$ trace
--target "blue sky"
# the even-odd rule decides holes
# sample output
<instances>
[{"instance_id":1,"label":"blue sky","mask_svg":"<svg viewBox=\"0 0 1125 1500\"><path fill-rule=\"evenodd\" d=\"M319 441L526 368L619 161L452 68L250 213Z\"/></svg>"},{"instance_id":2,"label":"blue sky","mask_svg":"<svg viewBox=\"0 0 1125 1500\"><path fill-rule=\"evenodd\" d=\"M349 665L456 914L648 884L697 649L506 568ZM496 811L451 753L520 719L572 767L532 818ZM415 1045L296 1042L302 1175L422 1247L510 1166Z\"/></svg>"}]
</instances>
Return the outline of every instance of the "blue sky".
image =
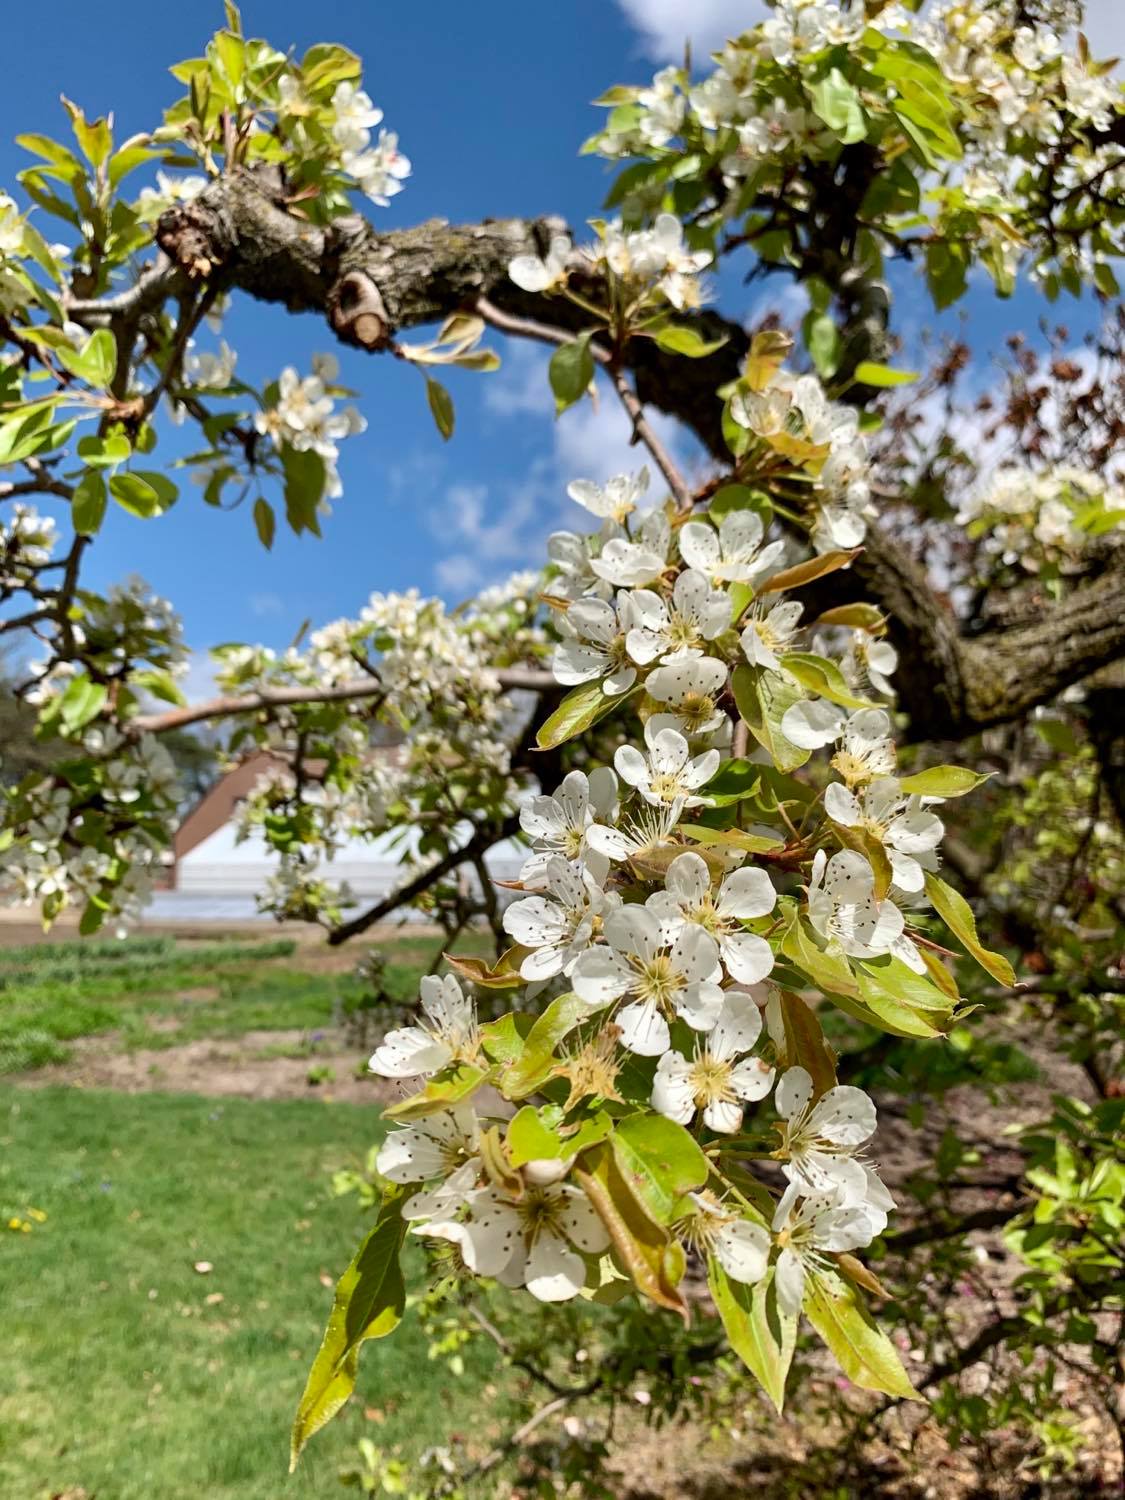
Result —
<instances>
[{"instance_id":1,"label":"blue sky","mask_svg":"<svg viewBox=\"0 0 1125 1500\"><path fill-rule=\"evenodd\" d=\"M284 646L300 623L356 613L371 591L417 587L455 601L480 584L538 561L546 534L568 519L565 481L578 475L602 479L637 460L616 407L583 405L554 423L541 352L509 345L497 374L449 376L457 407L457 433L443 445L428 415L421 378L398 362L340 350L343 381L357 389L369 430L342 445L344 491L319 540L282 533L268 556L257 544L248 510L217 513L188 485L172 513L149 523L116 512L93 550L89 579L95 587L136 571L182 609L188 641L197 649L237 638ZM369 210L379 228L413 224L429 216L465 219L559 213L577 226L598 211L608 175L604 164L576 153L601 116L588 102L611 82L642 79L674 47L690 13L699 49L758 17L756 0L573 0L564 8L496 0L475 7L451 0L404 6L377 0L338 0L313 6L293 0L245 0L245 29L298 52L319 39L341 41L364 56L366 87L413 163L414 174L389 209ZM56 0L53 5L21 10L16 67L8 69L0 111L0 183L10 183L27 158L11 141L21 130L65 134L58 93L66 93L92 114L114 109L119 138L155 125L178 89L165 66L197 53L222 16L219 2L155 7L147 0L113 0L112 21L95 22L88 0ZM290 362L306 372L312 352L334 348L324 322L238 301L224 333L239 352L239 374L262 383ZM1012 326L1031 331L1045 307L1032 296L999 304L986 287L972 291L962 310L984 359ZM897 308L904 327L935 326L921 287L906 281ZM1109 47L1125 13L1123 0L1099 0ZM1077 335L1090 321L1072 306L1062 310ZM755 292L754 311L765 311L775 293ZM691 465L691 447L663 428ZM171 435L155 457L175 451Z\"/></svg>"}]
</instances>

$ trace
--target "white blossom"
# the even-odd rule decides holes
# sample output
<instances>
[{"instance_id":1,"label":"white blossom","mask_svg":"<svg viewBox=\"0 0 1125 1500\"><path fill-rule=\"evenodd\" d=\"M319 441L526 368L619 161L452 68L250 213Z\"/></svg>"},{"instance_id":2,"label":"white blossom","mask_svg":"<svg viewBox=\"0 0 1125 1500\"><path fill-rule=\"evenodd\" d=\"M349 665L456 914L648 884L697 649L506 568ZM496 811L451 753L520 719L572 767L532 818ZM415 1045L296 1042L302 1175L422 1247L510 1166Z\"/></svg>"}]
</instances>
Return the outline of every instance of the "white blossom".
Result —
<instances>
[{"instance_id":1,"label":"white blossom","mask_svg":"<svg viewBox=\"0 0 1125 1500\"><path fill-rule=\"evenodd\" d=\"M399 1078L432 1075L453 1061L472 1058L477 1054L478 1036L475 1006L463 993L456 978L451 975L443 978L428 975L421 980L421 1007L424 1018L415 1025L391 1031L373 1054L369 1063L370 1069L384 1077Z\"/></svg>"},{"instance_id":2,"label":"white blossom","mask_svg":"<svg viewBox=\"0 0 1125 1500\"><path fill-rule=\"evenodd\" d=\"M794 1317L802 1310L807 1275L834 1269L833 1255L866 1246L885 1228L886 1214L872 1204L847 1202L834 1194L801 1197L799 1185L791 1181L777 1206L771 1227L779 1248L775 1270L775 1282L779 1307Z\"/></svg>"},{"instance_id":3,"label":"white blossom","mask_svg":"<svg viewBox=\"0 0 1125 1500\"><path fill-rule=\"evenodd\" d=\"M776 672L782 669L779 653L783 654L789 649L798 630L803 607L798 601L783 600L766 611L756 600L752 608L752 613L740 637L744 653L751 664Z\"/></svg>"},{"instance_id":4,"label":"white blossom","mask_svg":"<svg viewBox=\"0 0 1125 1500\"><path fill-rule=\"evenodd\" d=\"M588 869L569 862L559 854L548 858L545 870L546 894L520 899L507 907L503 917L504 928L519 945L534 950L522 961L520 973L527 981L543 981L561 973L569 973L578 957L591 943L596 922L621 901L615 893L606 893Z\"/></svg>"},{"instance_id":5,"label":"white blossom","mask_svg":"<svg viewBox=\"0 0 1125 1500\"><path fill-rule=\"evenodd\" d=\"M527 888L542 888L546 883L547 864L553 855L561 855L568 861L583 858L591 847L590 834L594 828L612 822L617 801L617 781L612 770L600 766L588 777L584 772L574 771L567 775L553 796L540 795L532 798L520 810L521 829L532 840L533 851L521 868L520 879Z\"/></svg>"},{"instance_id":6,"label":"white blossom","mask_svg":"<svg viewBox=\"0 0 1125 1500\"><path fill-rule=\"evenodd\" d=\"M645 801L654 806L677 804L680 808L701 805L704 799L695 794L717 771L720 761L720 752L713 748L691 758L687 739L677 730L670 727L655 729L651 718L643 730L648 757L635 746L623 744L615 753L614 766L622 781L638 790Z\"/></svg>"},{"instance_id":7,"label":"white blossom","mask_svg":"<svg viewBox=\"0 0 1125 1500\"><path fill-rule=\"evenodd\" d=\"M705 573L689 568L677 575L670 602L649 589L637 589L632 596L632 609L637 622L629 629L626 643L629 656L637 663L647 665L658 659L667 662L681 657L701 655L704 643L715 639L729 626L731 610L729 598L722 590L711 588Z\"/></svg>"},{"instance_id":8,"label":"white blossom","mask_svg":"<svg viewBox=\"0 0 1125 1500\"><path fill-rule=\"evenodd\" d=\"M825 791L825 811L834 822L846 827L860 829L885 846L896 886L904 892L915 893L924 889L924 870L937 868L934 852L943 837L944 827L939 818L923 806L921 799L903 794L898 781L884 776L871 781L857 794L838 783L831 783Z\"/></svg>"},{"instance_id":9,"label":"white blossom","mask_svg":"<svg viewBox=\"0 0 1125 1500\"><path fill-rule=\"evenodd\" d=\"M741 1128L745 1103L764 1098L772 1086L773 1070L763 1060L746 1056L757 1042L762 1026L761 1013L753 996L740 990L727 991L715 1027L697 1039L691 1060L677 1050L669 1050L659 1058L650 1102L661 1114L687 1126L700 1111L707 1127L719 1133L734 1134Z\"/></svg>"},{"instance_id":10,"label":"white blossom","mask_svg":"<svg viewBox=\"0 0 1125 1500\"><path fill-rule=\"evenodd\" d=\"M728 675L727 662L711 657L677 657L653 670L645 681L646 692L659 703L665 705L665 711L657 716L661 727L674 727L690 738L712 733L722 726L726 718L717 701L726 686Z\"/></svg>"},{"instance_id":11,"label":"white blossom","mask_svg":"<svg viewBox=\"0 0 1125 1500\"><path fill-rule=\"evenodd\" d=\"M666 935L673 938L685 923L696 923L717 939L724 968L734 981L752 986L765 978L774 966L773 951L763 937L745 931L741 922L769 914L776 904L776 892L766 871L748 865L723 877L717 893L712 889L709 869L702 856L689 850L673 859L665 875L665 891L654 893L645 904L660 917Z\"/></svg>"},{"instance_id":12,"label":"white blossom","mask_svg":"<svg viewBox=\"0 0 1125 1500\"><path fill-rule=\"evenodd\" d=\"M509 263L508 272L510 279L523 290L533 293L539 293L565 284L567 277L567 263L572 247L571 240L567 234L552 235L546 254L542 258L532 255L517 256Z\"/></svg>"},{"instance_id":13,"label":"white blossom","mask_svg":"<svg viewBox=\"0 0 1125 1500\"><path fill-rule=\"evenodd\" d=\"M678 1015L696 1030L708 1030L715 1024L723 1003L718 945L701 927L686 925L672 944L665 943L657 916L643 907L630 904L610 913L603 925L607 945L589 949L580 955L570 977L576 994L592 1009L599 1009L627 997L628 1001L613 1017L622 1032L621 1042L627 1049L645 1056L658 1056L668 1050L670 1037L667 1016Z\"/></svg>"},{"instance_id":14,"label":"white blossom","mask_svg":"<svg viewBox=\"0 0 1125 1500\"><path fill-rule=\"evenodd\" d=\"M785 543L777 541L763 547L764 527L761 517L755 510L735 510L722 517L717 531L709 523L690 521L681 528L679 539L681 554L688 565L718 582L749 582L768 570L782 554Z\"/></svg>"},{"instance_id":15,"label":"white blossom","mask_svg":"<svg viewBox=\"0 0 1125 1500\"><path fill-rule=\"evenodd\" d=\"M840 1193L851 1201L863 1201L867 1184L864 1165L856 1159L856 1151L875 1132L876 1110L868 1094L849 1085L834 1085L813 1102L813 1079L806 1069L798 1066L785 1070L778 1082L774 1101L783 1121L782 1150L788 1152L787 1174L804 1194Z\"/></svg>"},{"instance_id":16,"label":"white blossom","mask_svg":"<svg viewBox=\"0 0 1125 1500\"><path fill-rule=\"evenodd\" d=\"M495 1277L508 1286L525 1286L537 1299L549 1302L567 1300L579 1294L586 1281L586 1265L581 1253L597 1255L609 1247L609 1236L587 1197L578 1189L567 1183L526 1187L517 1200L492 1185L470 1194L464 1218L441 1218L412 1225L414 1233L446 1239L457 1245L468 1269L480 1276Z\"/></svg>"}]
</instances>

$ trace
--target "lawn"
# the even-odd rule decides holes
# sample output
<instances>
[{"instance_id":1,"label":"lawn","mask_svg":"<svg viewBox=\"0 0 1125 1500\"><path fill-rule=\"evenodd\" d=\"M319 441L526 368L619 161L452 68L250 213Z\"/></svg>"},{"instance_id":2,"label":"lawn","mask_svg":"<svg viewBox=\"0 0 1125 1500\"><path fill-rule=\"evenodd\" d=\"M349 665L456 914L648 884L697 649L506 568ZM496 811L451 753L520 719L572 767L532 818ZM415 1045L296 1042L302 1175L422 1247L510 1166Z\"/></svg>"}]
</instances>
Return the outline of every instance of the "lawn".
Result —
<instances>
[{"instance_id":1,"label":"lawn","mask_svg":"<svg viewBox=\"0 0 1125 1500\"><path fill-rule=\"evenodd\" d=\"M359 984L350 973L325 971L319 948L281 939L252 942L216 942L140 936L121 942L74 942L0 949L0 1075L66 1060L69 1041L113 1030L123 1048L160 1048L211 1036L232 1037L253 1030L315 1030L330 1025L337 1002ZM433 957L436 937L404 934L381 945L388 958L385 983L388 995L405 1002L416 998L418 977Z\"/></svg>"},{"instance_id":2,"label":"lawn","mask_svg":"<svg viewBox=\"0 0 1125 1500\"><path fill-rule=\"evenodd\" d=\"M485 1353L472 1351L462 1377L428 1360L425 1336L410 1312L394 1339L364 1349L358 1395L334 1425L314 1439L294 1480L285 1479L288 1427L332 1298L321 1280L341 1273L363 1228L354 1200L329 1197L328 1172L359 1159L383 1127L371 1108L300 1101L264 1102L1 1086L0 1096L0 1226L33 1208L48 1216L28 1233L0 1231L0 1301L5 1333L0 1375L0 1494L7 1500L41 1500L73 1489L97 1500L268 1500L341 1494L336 1477L362 1435L409 1456L462 1430L479 1432L483 1384L491 1418L500 1417Z\"/></svg>"}]
</instances>

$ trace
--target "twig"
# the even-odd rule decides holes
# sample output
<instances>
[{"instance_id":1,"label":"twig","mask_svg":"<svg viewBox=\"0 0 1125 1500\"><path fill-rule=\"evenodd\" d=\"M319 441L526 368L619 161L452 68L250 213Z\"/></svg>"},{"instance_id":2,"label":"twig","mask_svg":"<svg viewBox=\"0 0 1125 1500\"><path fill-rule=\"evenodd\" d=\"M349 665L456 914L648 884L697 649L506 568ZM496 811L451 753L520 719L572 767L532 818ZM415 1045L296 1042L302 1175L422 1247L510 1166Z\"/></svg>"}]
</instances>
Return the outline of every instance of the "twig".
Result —
<instances>
[{"instance_id":1,"label":"twig","mask_svg":"<svg viewBox=\"0 0 1125 1500\"><path fill-rule=\"evenodd\" d=\"M694 502L691 492L674 461L645 418L643 406L623 371L619 368L610 352L590 340L587 346L594 361L605 369L624 408L632 423L634 439L646 447L682 511L691 511ZM505 333L558 346L574 342L574 335L562 329L508 313L495 306L488 298L482 296L477 299L476 308L484 320Z\"/></svg>"}]
</instances>

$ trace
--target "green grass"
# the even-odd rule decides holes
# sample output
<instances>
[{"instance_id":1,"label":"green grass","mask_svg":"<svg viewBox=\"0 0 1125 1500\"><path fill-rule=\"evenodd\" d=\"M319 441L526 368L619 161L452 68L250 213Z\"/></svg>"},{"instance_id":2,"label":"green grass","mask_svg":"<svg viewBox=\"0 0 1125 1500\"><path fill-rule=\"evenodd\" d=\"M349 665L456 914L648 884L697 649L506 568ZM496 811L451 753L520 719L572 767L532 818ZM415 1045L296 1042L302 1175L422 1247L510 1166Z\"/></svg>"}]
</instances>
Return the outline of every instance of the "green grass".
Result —
<instances>
[{"instance_id":1,"label":"green grass","mask_svg":"<svg viewBox=\"0 0 1125 1500\"><path fill-rule=\"evenodd\" d=\"M354 1202L327 1196L327 1171L359 1159L382 1128L370 1108L315 1102L256 1102L54 1089L26 1091L0 1087L0 1224L32 1207L49 1216L29 1234L0 1231L0 1309L4 1330L0 1375L0 1494L7 1500L38 1500L80 1486L99 1500L304 1500L340 1493L336 1476L362 1434L408 1458L460 1428L480 1432L482 1399L495 1419L497 1401L481 1395L491 1362L473 1347L461 1378L427 1359L425 1339L410 1313L394 1338L364 1347L358 1395L335 1423L313 1440L294 1480L286 1479L288 1428L332 1298L318 1277L341 1273L363 1229ZM385 1415L382 1424L365 1418L365 1404ZM214 1263L210 1275L192 1270L197 1260Z\"/></svg>"},{"instance_id":2,"label":"green grass","mask_svg":"<svg viewBox=\"0 0 1125 1500\"><path fill-rule=\"evenodd\" d=\"M141 937L121 942L66 943L0 950L0 1075L66 1060L68 1041L116 1030L124 1048L160 1048L208 1037L234 1037L253 1030L316 1030L330 1025L337 1000L357 985L350 974L317 972L314 949L299 949L289 940L217 943ZM416 997L418 979L434 955L435 937L407 936L383 944L388 957L385 984L392 997L407 1003Z\"/></svg>"}]
</instances>

